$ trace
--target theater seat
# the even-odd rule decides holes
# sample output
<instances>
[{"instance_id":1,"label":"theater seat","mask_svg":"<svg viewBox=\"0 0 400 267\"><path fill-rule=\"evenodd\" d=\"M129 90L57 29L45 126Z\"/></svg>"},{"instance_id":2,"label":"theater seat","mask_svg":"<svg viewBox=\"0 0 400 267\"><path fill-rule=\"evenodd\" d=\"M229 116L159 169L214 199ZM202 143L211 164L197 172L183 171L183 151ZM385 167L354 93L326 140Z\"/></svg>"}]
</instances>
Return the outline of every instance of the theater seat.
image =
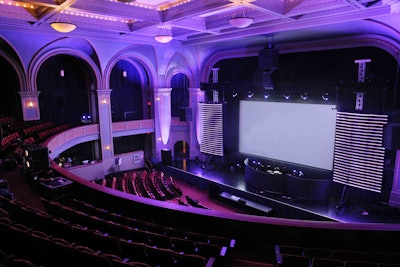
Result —
<instances>
[{"instance_id":1,"label":"theater seat","mask_svg":"<svg viewBox=\"0 0 400 267\"><path fill-rule=\"evenodd\" d=\"M312 258L311 263L311 267L343 267L344 265L344 261L338 259L324 258L320 258L314 257L316 258Z\"/></svg>"},{"instance_id":2,"label":"theater seat","mask_svg":"<svg viewBox=\"0 0 400 267\"><path fill-rule=\"evenodd\" d=\"M374 262L360 261L356 261L348 260L350 261L345 261L344 267L378 267L378 264Z\"/></svg>"},{"instance_id":3,"label":"theater seat","mask_svg":"<svg viewBox=\"0 0 400 267\"><path fill-rule=\"evenodd\" d=\"M278 266L283 267L309 267L310 265L310 257L305 256L301 255L285 254L281 254L281 259L279 263L278 261Z\"/></svg>"}]
</instances>

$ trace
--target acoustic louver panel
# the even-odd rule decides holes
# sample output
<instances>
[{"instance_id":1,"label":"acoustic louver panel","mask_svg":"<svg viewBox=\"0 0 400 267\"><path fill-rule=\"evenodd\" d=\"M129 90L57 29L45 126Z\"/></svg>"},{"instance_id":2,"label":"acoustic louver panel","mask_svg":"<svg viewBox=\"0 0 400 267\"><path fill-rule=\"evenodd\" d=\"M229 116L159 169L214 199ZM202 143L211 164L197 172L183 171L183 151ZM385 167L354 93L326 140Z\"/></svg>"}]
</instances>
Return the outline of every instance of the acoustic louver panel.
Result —
<instances>
[{"instance_id":1,"label":"acoustic louver panel","mask_svg":"<svg viewBox=\"0 0 400 267\"><path fill-rule=\"evenodd\" d=\"M347 185L375 192L381 192L384 164L385 149L383 146L383 131L388 119L387 115L365 114L338 112L337 117L335 141L334 163L333 174L333 181Z\"/></svg>"},{"instance_id":2,"label":"acoustic louver panel","mask_svg":"<svg viewBox=\"0 0 400 267\"><path fill-rule=\"evenodd\" d=\"M222 104L216 103L212 104L204 103L199 103L199 113L201 134L200 151L211 155L222 156L224 155L223 150L223 109Z\"/></svg>"}]
</instances>

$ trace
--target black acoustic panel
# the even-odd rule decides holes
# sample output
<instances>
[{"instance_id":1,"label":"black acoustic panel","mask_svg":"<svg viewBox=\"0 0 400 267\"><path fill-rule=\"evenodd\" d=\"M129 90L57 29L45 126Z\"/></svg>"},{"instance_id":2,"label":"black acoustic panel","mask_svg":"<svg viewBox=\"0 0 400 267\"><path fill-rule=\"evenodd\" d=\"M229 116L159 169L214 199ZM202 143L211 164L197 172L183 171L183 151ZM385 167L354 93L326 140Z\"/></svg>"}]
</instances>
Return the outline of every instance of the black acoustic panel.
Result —
<instances>
[{"instance_id":1,"label":"black acoustic panel","mask_svg":"<svg viewBox=\"0 0 400 267\"><path fill-rule=\"evenodd\" d=\"M264 49L259 52L259 69L263 71L267 71L265 70L271 71L276 70L279 66L279 51L275 49Z\"/></svg>"},{"instance_id":2,"label":"black acoustic panel","mask_svg":"<svg viewBox=\"0 0 400 267\"><path fill-rule=\"evenodd\" d=\"M192 110L191 108L183 107L185 108L180 108L179 113L180 117L180 121L192 121Z\"/></svg>"},{"instance_id":3,"label":"black acoustic panel","mask_svg":"<svg viewBox=\"0 0 400 267\"><path fill-rule=\"evenodd\" d=\"M49 166L49 162L48 149L47 147L37 146L32 146L25 148L28 152L27 156L25 157L25 161L29 161L29 168L34 170L47 169Z\"/></svg>"},{"instance_id":4,"label":"black acoustic panel","mask_svg":"<svg viewBox=\"0 0 400 267\"><path fill-rule=\"evenodd\" d=\"M384 135L383 144L386 149L391 150L396 150L400 149L400 124L387 124L384 128Z\"/></svg>"},{"instance_id":5,"label":"black acoustic panel","mask_svg":"<svg viewBox=\"0 0 400 267\"><path fill-rule=\"evenodd\" d=\"M162 164L167 165L172 165L172 155L171 150L164 149L162 150L161 151Z\"/></svg>"}]
</instances>

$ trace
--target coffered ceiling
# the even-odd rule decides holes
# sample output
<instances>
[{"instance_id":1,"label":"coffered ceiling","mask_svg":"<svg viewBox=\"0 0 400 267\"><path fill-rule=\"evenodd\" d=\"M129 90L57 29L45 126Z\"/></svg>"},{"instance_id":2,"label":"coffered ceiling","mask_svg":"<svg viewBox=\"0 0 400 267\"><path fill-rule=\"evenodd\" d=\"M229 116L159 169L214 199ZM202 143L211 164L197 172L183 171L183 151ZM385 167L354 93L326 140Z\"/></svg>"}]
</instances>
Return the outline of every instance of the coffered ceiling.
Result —
<instances>
[{"instance_id":1,"label":"coffered ceiling","mask_svg":"<svg viewBox=\"0 0 400 267\"><path fill-rule=\"evenodd\" d=\"M381 34L396 38L400 25L400 4L398 0L137 0L130 3L125 3L114 0L25 0L18 1L10 0L0 0L0 27L23 31L53 31L49 24L58 19L68 20L77 25L76 30L67 34L84 36L91 35L107 38L122 38L140 43L154 43L154 36L160 32L160 26L171 29L175 44L180 45L218 44L223 45L233 42L254 41L259 40L264 41L272 36L275 42L289 42L295 40L324 38L356 34ZM236 28L229 23L229 19L238 15L253 18L254 22L246 28Z\"/></svg>"}]
</instances>

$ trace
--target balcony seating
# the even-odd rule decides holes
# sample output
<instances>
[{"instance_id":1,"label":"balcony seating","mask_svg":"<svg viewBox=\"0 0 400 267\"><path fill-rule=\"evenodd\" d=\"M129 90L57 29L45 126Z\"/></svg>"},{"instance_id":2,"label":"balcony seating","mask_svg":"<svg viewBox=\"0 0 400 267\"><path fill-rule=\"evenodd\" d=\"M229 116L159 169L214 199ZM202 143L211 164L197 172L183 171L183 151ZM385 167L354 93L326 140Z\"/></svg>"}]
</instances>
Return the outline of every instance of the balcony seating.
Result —
<instances>
[{"instance_id":1,"label":"balcony seating","mask_svg":"<svg viewBox=\"0 0 400 267\"><path fill-rule=\"evenodd\" d=\"M201 242L196 242L194 243L195 251L194 255L195 254L205 257L209 258L211 257L215 258L224 257L226 254L226 247L220 247L219 245Z\"/></svg>"},{"instance_id":2,"label":"balcony seating","mask_svg":"<svg viewBox=\"0 0 400 267\"><path fill-rule=\"evenodd\" d=\"M131 240L127 240L122 238L120 239L119 239L121 250L119 254L122 258L128 258L132 261L141 262L146 262L147 260L147 255L145 245L144 243L136 242L135 242Z\"/></svg>"},{"instance_id":3,"label":"balcony seating","mask_svg":"<svg viewBox=\"0 0 400 267\"><path fill-rule=\"evenodd\" d=\"M175 253L174 255L175 261L175 266L178 267L189 267L187 266L194 267L205 267L210 260L212 264L215 259L212 258L208 259L204 257L198 255L188 254Z\"/></svg>"},{"instance_id":4,"label":"balcony seating","mask_svg":"<svg viewBox=\"0 0 400 267\"><path fill-rule=\"evenodd\" d=\"M151 232L147 232L147 233L149 240L149 245L156 247L163 248L173 249L173 245L172 244L171 239L169 236L161 234Z\"/></svg>"},{"instance_id":5,"label":"balcony seating","mask_svg":"<svg viewBox=\"0 0 400 267\"><path fill-rule=\"evenodd\" d=\"M197 256L196 259L187 259L191 257L182 257L181 261L196 261L199 265L205 258L208 263L210 259L222 261L222 258L226 257L228 249L234 247L235 241L224 237L204 234L166 227L155 223L145 222L136 220L117 213L111 213L104 209L77 199L73 199L69 202L64 203L43 199L45 207L58 213L66 219L69 218L70 230L70 239L79 244L100 251L106 251L110 254L114 254L123 259L127 258L132 261L137 262L146 262L151 264L148 250L157 249L161 250L156 252L168 258L165 254L172 252L172 256L183 252ZM100 217L107 215L110 220L106 220ZM94 213L100 216L92 215ZM174 237L174 243L171 241ZM133 225L137 226L135 229Z\"/></svg>"},{"instance_id":6,"label":"balcony seating","mask_svg":"<svg viewBox=\"0 0 400 267\"><path fill-rule=\"evenodd\" d=\"M172 249L177 252L179 253L190 254L194 254L195 252L195 246L193 241L189 239L180 238L176 237L171 237Z\"/></svg>"},{"instance_id":7,"label":"balcony seating","mask_svg":"<svg viewBox=\"0 0 400 267\"><path fill-rule=\"evenodd\" d=\"M150 246L145 246L147 255L148 257L148 262L153 266L171 267L175 267L175 262L174 253L172 250L163 248L159 248Z\"/></svg>"}]
</instances>

